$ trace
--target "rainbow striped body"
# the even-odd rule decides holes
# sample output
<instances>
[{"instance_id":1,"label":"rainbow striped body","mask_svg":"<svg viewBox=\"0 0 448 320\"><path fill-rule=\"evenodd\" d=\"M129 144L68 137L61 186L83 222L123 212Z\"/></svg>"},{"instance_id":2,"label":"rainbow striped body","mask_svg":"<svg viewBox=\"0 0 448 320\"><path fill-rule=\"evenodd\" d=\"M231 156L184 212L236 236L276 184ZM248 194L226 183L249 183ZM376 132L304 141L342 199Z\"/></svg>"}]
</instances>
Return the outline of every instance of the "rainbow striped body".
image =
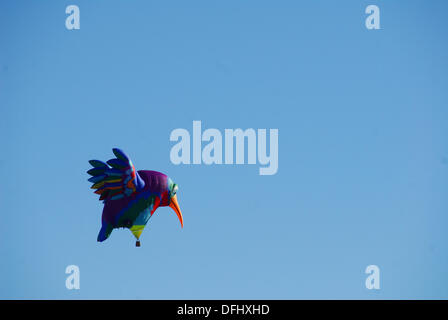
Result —
<instances>
[{"instance_id":1,"label":"rainbow striped body","mask_svg":"<svg viewBox=\"0 0 448 320\"><path fill-rule=\"evenodd\" d=\"M145 226L158 207L163 206L169 206L173 208L177 214L183 227L183 219L178 206L176 194L177 190L177 186L169 177L162 173L155 171L141 170L137 172L134 167L130 159L120 149L112 149L117 158L109 160L105 163L98 160L91 160L88 162L94 167L87 172L93 176L88 180L93 183L92 189L96 189L95 193L100 195L100 200L104 200L104 206L102 216L102 225L97 240L101 242L107 239L115 228L129 228L138 241Z\"/></svg>"}]
</instances>

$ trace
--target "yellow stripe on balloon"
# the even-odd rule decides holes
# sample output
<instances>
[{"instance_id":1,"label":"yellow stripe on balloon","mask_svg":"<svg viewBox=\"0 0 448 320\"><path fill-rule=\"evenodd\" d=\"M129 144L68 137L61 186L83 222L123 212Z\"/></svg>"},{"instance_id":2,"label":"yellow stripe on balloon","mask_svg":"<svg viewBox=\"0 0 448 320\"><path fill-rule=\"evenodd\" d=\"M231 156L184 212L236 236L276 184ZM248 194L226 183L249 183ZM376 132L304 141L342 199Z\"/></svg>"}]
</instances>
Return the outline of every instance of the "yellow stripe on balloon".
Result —
<instances>
[{"instance_id":1,"label":"yellow stripe on balloon","mask_svg":"<svg viewBox=\"0 0 448 320\"><path fill-rule=\"evenodd\" d=\"M103 186L105 182L106 181L102 181L100 182L99 182L95 184L90 188L92 189L97 189Z\"/></svg>"},{"instance_id":2,"label":"yellow stripe on balloon","mask_svg":"<svg viewBox=\"0 0 448 320\"><path fill-rule=\"evenodd\" d=\"M133 225L130 229L133 234L136 238L138 240L145 226L146 225Z\"/></svg>"}]
</instances>

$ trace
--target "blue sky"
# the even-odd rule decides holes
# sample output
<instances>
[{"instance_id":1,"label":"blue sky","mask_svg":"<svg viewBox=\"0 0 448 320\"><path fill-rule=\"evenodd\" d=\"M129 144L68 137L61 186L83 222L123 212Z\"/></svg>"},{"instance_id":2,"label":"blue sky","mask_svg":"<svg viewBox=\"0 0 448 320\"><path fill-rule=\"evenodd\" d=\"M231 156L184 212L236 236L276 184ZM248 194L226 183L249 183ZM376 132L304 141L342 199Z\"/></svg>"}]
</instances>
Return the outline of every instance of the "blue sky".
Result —
<instances>
[{"instance_id":1,"label":"blue sky","mask_svg":"<svg viewBox=\"0 0 448 320\"><path fill-rule=\"evenodd\" d=\"M0 204L0 299L371 299L448 298L448 238L447 234L448 184L448 62L446 1L133 1L2 1L0 5ZM113 146L121 148L131 157L137 169L153 169L168 174L179 186L178 199L184 215L183 230L170 208L159 208L142 234L142 248L136 248L130 231L116 229L105 243L96 243L103 208L87 181L88 159L110 160ZM275 176L259 176L258 165L173 165L170 161L170 132L178 127L192 131L192 120L201 120L203 128L277 128L279 132L279 170ZM364 9L370 4L377 4L381 11L381 30L366 30ZM372 263L381 269L381 290L366 290L364 269ZM80 266L81 290L65 289L65 267L72 264ZM66 5L78 4L81 15L81 30L65 29Z\"/></svg>"}]
</instances>

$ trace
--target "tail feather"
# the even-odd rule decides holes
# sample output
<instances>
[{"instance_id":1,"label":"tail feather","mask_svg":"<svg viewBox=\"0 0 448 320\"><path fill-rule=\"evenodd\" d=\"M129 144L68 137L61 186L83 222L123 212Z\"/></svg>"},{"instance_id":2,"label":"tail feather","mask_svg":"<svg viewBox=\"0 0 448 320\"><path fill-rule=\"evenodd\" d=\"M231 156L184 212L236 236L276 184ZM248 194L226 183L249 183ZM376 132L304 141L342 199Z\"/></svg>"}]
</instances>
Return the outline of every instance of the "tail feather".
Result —
<instances>
[{"instance_id":1,"label":"tail feather","mask_svg":"<svg viewBox=\"0 0 448 320\"><path fill-rule=\"evenodd\" d=\"M98 242L102 242L108 238L112 232L113 228L113 227L111 224L103 222L102 225L102 226L99 232L97 240Z\"/></svg>"}]
</instances>

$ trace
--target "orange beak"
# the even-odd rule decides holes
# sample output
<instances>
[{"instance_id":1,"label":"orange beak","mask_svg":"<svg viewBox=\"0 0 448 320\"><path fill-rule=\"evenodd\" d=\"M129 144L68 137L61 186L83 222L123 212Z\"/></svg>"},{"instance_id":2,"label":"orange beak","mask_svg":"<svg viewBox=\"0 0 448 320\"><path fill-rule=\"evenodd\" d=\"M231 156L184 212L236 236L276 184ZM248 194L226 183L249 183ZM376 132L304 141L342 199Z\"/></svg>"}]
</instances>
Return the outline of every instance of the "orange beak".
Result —
<instances>
[{"instance_id":1,"label":"orange beak","mask_svg":"<svg viewBox=\"0 0 448 320\"><path fill-rule=\"evenodd\" d=\"M183 217L177 201L177 195L174 195L171 199L169 206L170 207L175 211L181 224L182 229L183 227Z\"/></svg>"}]
</instances>

